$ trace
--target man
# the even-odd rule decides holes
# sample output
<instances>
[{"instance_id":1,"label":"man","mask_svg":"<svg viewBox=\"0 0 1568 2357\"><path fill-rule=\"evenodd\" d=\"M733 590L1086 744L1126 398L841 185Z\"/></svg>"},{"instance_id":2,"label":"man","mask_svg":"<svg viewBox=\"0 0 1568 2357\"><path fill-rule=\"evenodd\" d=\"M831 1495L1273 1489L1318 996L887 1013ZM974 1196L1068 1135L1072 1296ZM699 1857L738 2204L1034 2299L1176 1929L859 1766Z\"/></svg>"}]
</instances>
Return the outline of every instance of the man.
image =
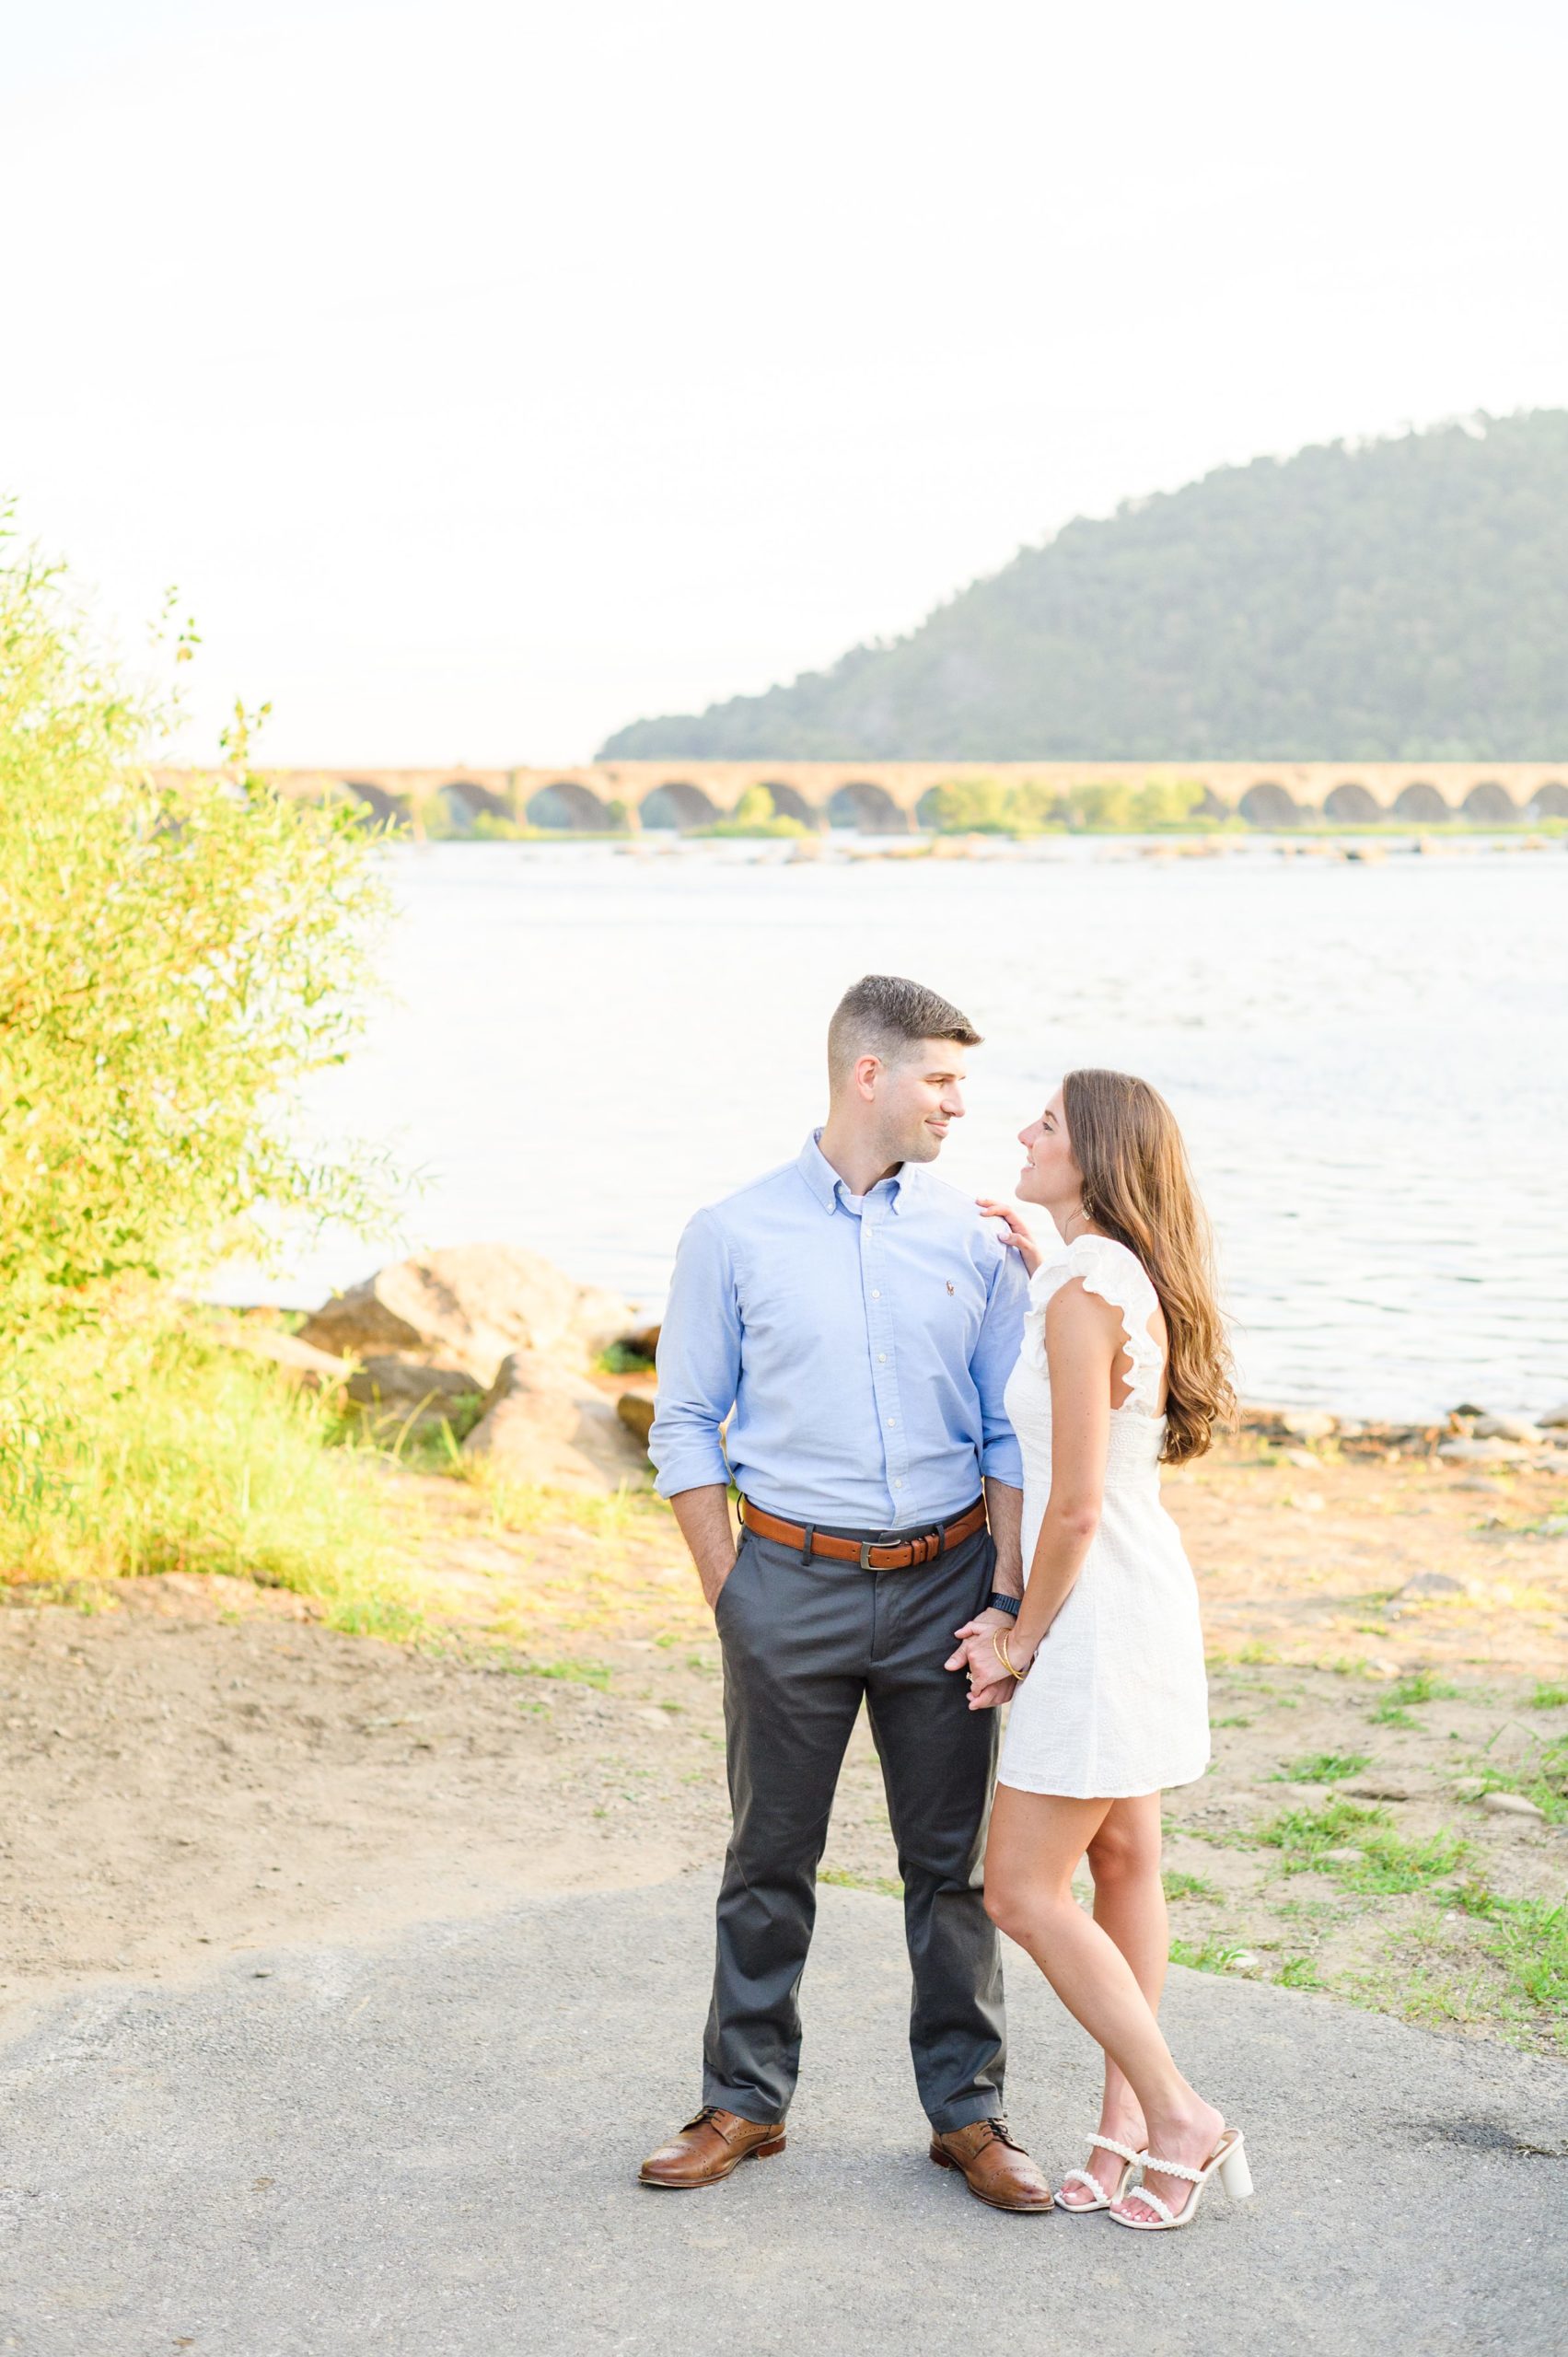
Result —
<instances>
[{"instance_id":1,"label":"man","mask_svg":"<svg viewBox=\"0 0 1568 2357\"><path fill-rule=\"evenodd\" d=\"M718 1904L716 1971L705 2040L703 2110L642 2166L645 2184L703 2187L782 2147L801 2041L796 1996L815 1920L815 1878L842 1758L863 1697L881 1762L905 1892L905 1929L914 1983L910 2038L919 2095L932 2124L931 2155L997 2208L1040 2213L1051 2206L1043 2176L1008 2135L1001 2104L1005 2043L999 1945L982 1907L980 1865L998 1724L994 1709L970 1711L963 1683L944 1669L957 1628L979 1612L1005 1629L1020 1596L1021 1460L1001 1399L1019 1343L1026 1291L1021 1270L968 1202L927 1172L963 1110L964 1053L980 1037L959 1011L931 991L900 978L868 976L846 993L829 1028L830 1112L795 1160L695 1216L682 1237L658 1352L659 1393L650 1452L695 1562L722 1641L733 1831ZM727 1505L731 1473L742 1497L738 1550Z\"/></svg>"}]
</instances>

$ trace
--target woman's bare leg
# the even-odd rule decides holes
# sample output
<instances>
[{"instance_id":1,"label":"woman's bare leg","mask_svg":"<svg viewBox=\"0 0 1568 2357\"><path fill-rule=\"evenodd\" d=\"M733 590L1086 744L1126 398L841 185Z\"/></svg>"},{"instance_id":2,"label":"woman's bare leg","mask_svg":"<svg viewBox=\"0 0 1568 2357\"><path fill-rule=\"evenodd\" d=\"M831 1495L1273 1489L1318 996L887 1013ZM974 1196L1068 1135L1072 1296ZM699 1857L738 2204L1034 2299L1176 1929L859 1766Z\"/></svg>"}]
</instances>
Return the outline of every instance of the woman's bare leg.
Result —
<instances>
[{"instance_id":1,"label":"woman's bare leg","mask_svg":"<svg viewBox=\"0 0 1568 2357\"><path fill-rule=\"evenodd\" d=\"M1160 1797L1157 1793L1111 1803L1086 1849L1094 1887L1094 1918L1124 1956L1152 2012L1156 2015L1167 1965L1168 1930L1160 1869L1161 1840ZM1135 2151L1145 2147L1146 2127L1140 2104L1124 2074L1108 2054L1098 2131ZM1113 2191L1124 2164L1114 2154L1097 2148L1081 2165L1109 2193ZM1076 2181L1058 2191L1057 2200L1068 2208L1086 2206L1093 2197Z\"/></svg>"},{"instance_id":2,"label":"woman's bare leg","mask_svg":"<svg viewBox=\"0 0 1568 2357\"><path fill-rule=\"evenodd\" d=\"M1224 2126L1223 2116L1198 2096L1176 2067L1132 1963L1102 1924L1084 1915L1071 1890L1072 1872L1118 1804L1032 1794L998 1786L987 1846L986 1904L993 1921L1032 1956L1063 2002L1129 2084L1144 2116L1149 2149L1194 2167L1207 2162ZM1185 2180L1155 2176L1146 2181L1177 2212L1191 2191ZM1152 1942L1145 1929L1129 1933L1145 1965ZM1135 2216L1155 2216L1132 2194L1124 2206ZM1107 1850L1120 1838L1120 1826L1109 1835Z\"/></svg>"}]
</instances>

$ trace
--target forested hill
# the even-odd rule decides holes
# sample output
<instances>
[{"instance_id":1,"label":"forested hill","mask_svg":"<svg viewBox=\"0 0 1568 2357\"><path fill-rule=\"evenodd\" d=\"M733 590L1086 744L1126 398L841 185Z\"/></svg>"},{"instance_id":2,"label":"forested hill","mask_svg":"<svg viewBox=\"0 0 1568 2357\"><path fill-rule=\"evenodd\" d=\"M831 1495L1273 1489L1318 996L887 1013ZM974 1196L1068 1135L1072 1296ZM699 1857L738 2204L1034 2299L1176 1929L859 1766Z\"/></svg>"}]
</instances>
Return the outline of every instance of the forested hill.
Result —
<instances>
[{"instance_id":1,"label":"forested hill","mask_svg":"<svg viewBox=\"0 0 1568 2357\"><path fill-rule=\"evenodd\" d=\"M830 669L691 715L639 720L607 741L605 757L1041 759L1558 759L1568 751L1568 412L1546 411L1444 426L1353 448L1336 444L1217 471L1179 492L1127 504L1108 520L1077 520L944 605L907 638L851 650Z\"/></svg>"}]
</instances>

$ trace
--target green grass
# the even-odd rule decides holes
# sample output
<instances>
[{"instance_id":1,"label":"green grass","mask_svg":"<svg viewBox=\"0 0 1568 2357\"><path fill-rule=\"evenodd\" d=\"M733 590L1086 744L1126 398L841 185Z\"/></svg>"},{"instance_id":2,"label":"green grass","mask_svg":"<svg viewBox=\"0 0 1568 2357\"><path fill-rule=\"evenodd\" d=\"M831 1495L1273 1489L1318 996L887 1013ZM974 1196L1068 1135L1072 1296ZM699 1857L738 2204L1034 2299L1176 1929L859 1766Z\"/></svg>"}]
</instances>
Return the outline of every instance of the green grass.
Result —
<instances>
[{"instance_id":1,"label":"green grass","mask_svg":"<svg viewBox=\"0 0 1568 2357\"><path fill-rule=\"evenodd\" d=\"M1453 1903L1478 1923L1481 1944L1507 1974L1511 1992L1553 2027L1560 2044L1568 2049L1568 1900L1554 1903L1538 1898L1505 1899L1473 1879L1453 1893Z\"/></svg>"},{"instance_id":2,"label":"green grass","mask_svg":"<svg viewBox=\"0 0 1568 2357\"><path fill-rule=\"evenodd\" d=\"M609 1691L613 1673L610 1665L587 1660L564 1658L554 1661L515 1661L505 1665L512 1674L585 1686L602 1691Z\"/></svg>"},{"instance_id":3,"label":"green grass","mask_svg":"<svg viewBox=\"0 0 1568 2357\"><path fill-rule=\"evenodd\" d=\"M1494 1898L1486 1918L1489 1951L1506 1968L1513 1984L1529 2003L1554 2016L1568 2029L1568 1903L1529 1898L1512 1900Z\"/></svg>"},{"instance_id":4,"label":"green grass","mask_svg":"<svg viewBox=\"0 0 1568 2357\"><path fill-rule=\"evenodd\" d=\"M1436 1699L1458 1699L1462 1690L1430 1669L1423 1668L1402 1677L1390 1689L1370 1715L1374 1724L1411 1728L1421 1724L1411 1714L1411 1706L1423 1704Z\"/></svg>"},{"instance_id":5,"label":"green grass","mask_svg":"<svg viewBox=\"0 0 1568 2357\"><path fill-rule=\"evenodd\" d=\"M1307 1783L1330 1783L1361 1773L1371 1764L1370 1756L1358 1753L1324 1752L1307 1756L1291 1762L1283 1763L1273 1781Z\"/></svg>"},{"instance_id":6,"label":"green grass","mask_svg":"<svg viewBox=\"0 0 1568 2357\"><path fill-rule=\"evenodd\" d=\"M1162 1880L1167 1899L1200 1898L1204 1899L1217 1898L1220 1895L1215 1887L1202 1876L1189 1872L1170 1869L1164 1872Z\"/></svg>"},{"instance_id":7,"label":"green grass","mask_svg":"<svg viewBox=\"0 0 1568 2357\"><path fill-rule=\"evenodd\" d=\"M817 1879L820 1883L836 1887L872 1892L878 1895L898 1898L903 1895L903 1885L900 1879L858 1874L850 1870L836 1868L819 1868Z\"/></svg>"},{"instance_id":8,"label":"green grass","mask_svg":"<svg viewBox=\"0 0 1568 2357\"><path fill-rule=\"evenodd\" d=\"M1312 1989L1322 1989L1325 1985L1317 1970L1314 1961L1309 1956L1302 1955L1288 1958L1273 1975L1277 1985L1293 1988Z\"/></svg>"},{"instance_id":9,"label":"green grass","mask_svg":"<svg viewBox=\"0 0 1568 2357\"><path fill-rule=\"evenodd\" d=\"M1568 1685L1555 1683L1539 1682L1535 1691L1529 1699L1529 1707L1536 1709L1551 1709L1568 1706Z\"/></svg>"},{"instance_id":10,"label":"green grass","mask_svg":"<svg viewBox=\"0 0 1568 2357\"><path fill-rule=\"evenodd\" d=\"M654 1373L656 1364L654 1360L621 1341L615 1341L598 1353L593 1364L597 1371L607 1376L635 1376Z\"/></svg>"},{"instance_id":11,"label":"green grass","mask_svg":"<svg viewBox=\"0 0 1568 2357\"><path fill-rule=\"evenodd\" d=\"M400 1426L388 1420L375 1428L354 1414L339 1415L336 1436L349 1445L368 1448L406 1471L464 1477L468 1462L461 1455L461 1443L481 1419L483 1395L477 1393L455 1397L449 1411L436 1422L421 1422L408 1417Z\"/></svg>"},{"instance_id":12,"label":"green grass","mask_svg":"<svg viewBox=\"0 0 1568 2357\"><path fill-rule=\"evenodd\" d=\"M1257 1841L1282 1851L1286 1874L1326 1870L1351 1889L1370 1895L1388 1896L1426 1890L1452 1876L1469 1854L1469 1845L1459 1836L1443 1830L1419 1840L1408 1840L1394 1829L1388 1810L1381 1806L1336 1798L1318 1809L1287 1810L1256 1832ZM1325 1852L1353 1847L1365 1853L1361 1864L1322 1865Z\"/></svg>"},{"instance_id":13,"label":"green grass","mask_svg":"<svg viewBox=\"0 0 1568 2357\"><path fill-rule=\"evenodd\" d=\"M6 1579L49 1587L173 1572L239 1578L314 1598L327 1624L352 1633L408 1638L423 1626L414 1593L396 1570L388 1500L371 1451L331 1446L340 1430L332 1399L290 1388L270 1365L213 1343L197 1329L157 1324L110 1334L81 1334L33 1363L29 1380L45 1407L36 1480L28 1492L0 1487L0 1559Z\"/></svg>"},{"instance_id":14,"label":"green grass","mask_svg":"<svg viewBox=\"0 0 1568 2357\"><path fill-rule=\"evenodd\" d=\"M1400 1678L1390 1689L1389 1699L1400 1706L1421 1704L1435 1699L1458 1699L1462 1689L1429 1668L1423 1668Z\"/></svg>"},{"instance_id":15,"label":"green grass","mask_svg":"<svg viewBox=\"0 0 1568 2357\"><path fill-rule=\"evenodd\" d=\"M1239 1942L1225 1942L1211 1933L1201 1944L1194 1945L1179 1936L1172 1938L1169 1949L1169 1961L1195 1970L1214 1973L1225 1972L1243 1949Z\"/></svg>"},{"instance_id":16,"label":"green grass","mask_svg":"<svg viewBox=\"0 0 1568 2357\"><path fill-rule=\"evenodd\" d=\"M1568 1508L1557 1504L1536 1515L1518 1520L1510 1520L1501 1515L1486 1515L1471 1528L1495 1538L1514 1538L1524 1537L1551 1539L1568 1534Z\"/></svg>"},{"instance_id":17,"label":"green grass","mask_svg":"<svg viewBox=\"0 0 1568 2357\"><path fill-rule=\"evenodd\" d=\"M1533 1739L1527 1756L1505 1768L1493 1765L1484 1751L1474 1763L1474 1770L1482 1781L1483 1791L1502 1791L1522 1794L1540 1808L1549 1824L1568 1824L1568 1736L1553 1739Z\"/></svg>"},{"instance_id":18,"label":"green grass","mask_svg":"<svg viewBox=\"0 0 1568 2357\"><path fill-rule=\"evenodd\" d=\"M488 1503L491 1534L543 1532L564 1522L603 1539L625 1539L643 1518L668 1518L669 1509L652 1490L623 1481L611 1492L581 1492L513 1480L496 1472L489 1459L463 1459L462 1478L471 1482Z\"/></svg>"}]
</instances>

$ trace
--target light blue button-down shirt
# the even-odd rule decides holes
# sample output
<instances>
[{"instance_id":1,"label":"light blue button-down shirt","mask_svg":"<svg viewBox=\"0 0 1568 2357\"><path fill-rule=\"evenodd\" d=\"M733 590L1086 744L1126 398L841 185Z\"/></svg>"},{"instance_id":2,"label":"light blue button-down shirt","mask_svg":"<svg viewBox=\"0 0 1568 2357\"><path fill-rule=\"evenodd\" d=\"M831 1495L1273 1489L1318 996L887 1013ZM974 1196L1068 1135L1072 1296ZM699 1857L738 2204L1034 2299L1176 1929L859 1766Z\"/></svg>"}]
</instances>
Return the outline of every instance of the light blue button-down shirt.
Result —
<instances>
[{"instance_id":1,"label":"light blue button-down shirt","mask_svg":"<svg viewBox=\"0 0 1568 2357\"><path fill-rule=\"evenodd\" d=\"M863 1531L924 1526L951 1517L976 1498L982 1475L1022 1489L1020 1451L1003 1408L1003 1390L1017 1356L1028 1288L1021 1266L968 1200L922 1166L907 1165L855 1202L812 1135L797 1158L693 1216L680 1242L658 1350L658 1403L649 1444L662 1495L731 1479L755 1504L790 1519ZM727 1463L719 1429L730 1411Z\"/></svg>"}]
</instances>

